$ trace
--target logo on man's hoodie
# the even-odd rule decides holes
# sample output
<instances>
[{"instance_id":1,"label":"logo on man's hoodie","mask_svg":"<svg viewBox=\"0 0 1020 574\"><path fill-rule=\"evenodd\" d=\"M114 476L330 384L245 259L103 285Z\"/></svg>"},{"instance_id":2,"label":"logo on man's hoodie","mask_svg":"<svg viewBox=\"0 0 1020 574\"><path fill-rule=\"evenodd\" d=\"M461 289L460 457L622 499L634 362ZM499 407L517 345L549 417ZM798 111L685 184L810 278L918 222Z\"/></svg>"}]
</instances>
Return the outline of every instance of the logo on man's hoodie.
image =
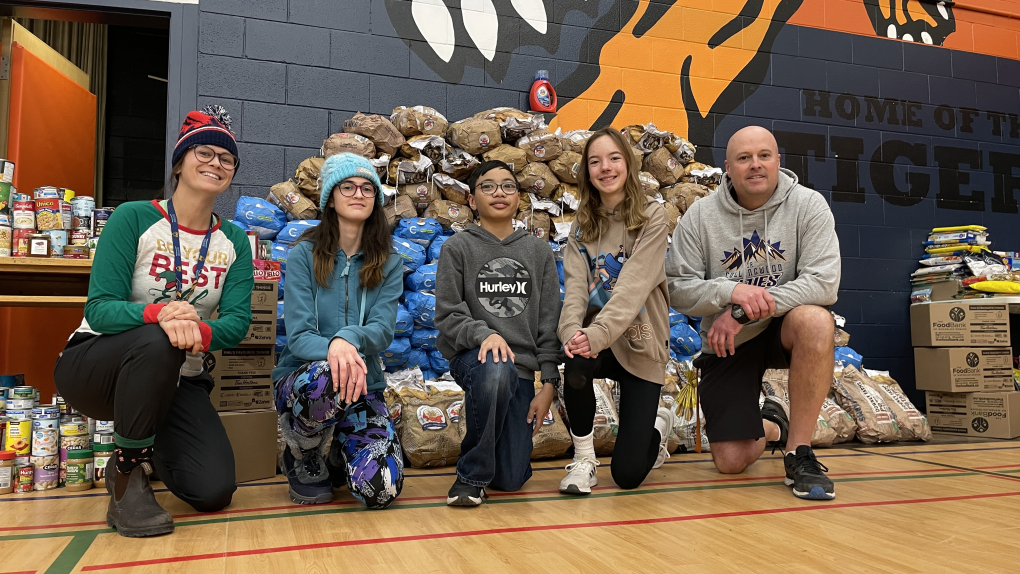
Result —
<instances>
[{"instance_id":1,"label":"logo on man's hoodie","mask_svg":"<svg viewBox=\"0 0 1020 574\"><path fill-rule=\"evenodd\" d=\"M742 238L743 248L735 248L731 251L724 251L724 257L720 262L720 266L726 269L726 278L751 285L767 288L777 286L784 270L783 263L787 262L784 250L780 248L780 242L773 243L762 237L754 230L750 238Z\"/></svg>"}]
</instances>

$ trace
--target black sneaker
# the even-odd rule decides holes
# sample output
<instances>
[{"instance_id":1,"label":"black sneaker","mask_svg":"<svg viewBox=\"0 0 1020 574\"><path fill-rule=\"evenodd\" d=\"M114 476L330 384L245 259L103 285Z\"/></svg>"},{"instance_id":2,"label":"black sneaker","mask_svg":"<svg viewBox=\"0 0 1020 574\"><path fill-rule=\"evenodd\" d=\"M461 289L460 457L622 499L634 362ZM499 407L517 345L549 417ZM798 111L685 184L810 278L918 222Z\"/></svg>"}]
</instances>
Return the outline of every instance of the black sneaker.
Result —
<instances>
[{"instance_id":1,"label":"black sneaker","mask_svg":"<svg viewBox=\"0 0 1020 574\"><path fill-rule=\"evenodd\" d=\"M811 448L805 445L797 446L796 453L787 453L784 457L784 464L786 473L785 484L793 487L793 494L799 498L817 500L830 500L835 498L833 482L824 475L829 469L817 460Z\"/></svg>"},{"instance_id":2,"label":"black sneaker","mask_svg":"<svg viewBox=\"0 0 1020 574\"><path fill-rule=\"evenodd\" d=\"M788 440L789 424L789 417L783 405L767 396L761 409L761 417L776 424L780 430L780 439L777 441L769 441L766 445L772 448L772 454L777 448L784 451Z\"/></svg>"},{"instance_id":3,"label":"black sneaker","mask_svg":"<svg viewBox=\"0 0 1020 574\"><path fill-rule=\"evenodd\" d=\"M458 477L448 493L447 506L476 507L481 505L487 497L484 487L470 485L464 482Z\"/></svg>"},{"instance_id":4,"label":"black sneaker","mask_svg":"<svg viewBox=\"0 0 1020 574\"><path fill-rule=\"evenodd\" d=\"M289 483L289 493L292 501L298 504L319 504L328 503L333 500L333 488L328 478L328 474L321 466L321 456L316 449L302 451L303 458L299 460L295 458L289 446L284 451L283 461L284 471Z\"/></svg>"}]
</instances>

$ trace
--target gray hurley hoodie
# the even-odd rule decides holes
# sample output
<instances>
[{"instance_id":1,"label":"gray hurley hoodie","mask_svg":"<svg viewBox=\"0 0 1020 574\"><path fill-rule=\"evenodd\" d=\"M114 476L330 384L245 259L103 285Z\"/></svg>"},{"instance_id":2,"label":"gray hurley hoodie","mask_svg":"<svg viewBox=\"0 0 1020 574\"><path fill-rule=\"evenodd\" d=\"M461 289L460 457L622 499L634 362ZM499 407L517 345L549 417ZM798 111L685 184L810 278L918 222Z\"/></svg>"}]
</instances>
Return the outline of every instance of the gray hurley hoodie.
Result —
<instances>
[{"instance_id":1,"label":"gray hurley hoodie","mask_svg":"<svg viewBox=\"0 0 1020 574\"><path fill-rule=\"evenodd\" d=\"M453 236L443 244L438 264L436 294L436 326L440 332L436 346L445 358L450 359L461 352L479 347L487 336L498 334L506 341L516 356L515 363L522 378L533 379L535 370L541 372L542 381L559 378L558 366L561 361L560 345L556 333L561 309L558 274L553 253L548 243L521 230L517 230L502 241L479 226L473 225Z\"/></svg>"},{"instance_id":2,"label":"gray hurley hoodie","mask_svg":"<svg viewBox=\"0 0 1020 574\"><path fill-rule=\"evenodd\" d=\"M715 193L693 203L676 228L666 265L672 307L687 315L704 317L700 334L704 342L714 320L721 312L729 312L730 297L737 282L766 288L775 299L777 316L781 316L798 306L808 304L826 306L836 302L841 272L841 262L833 215L822 195L799 184L796 174L786 169L780 169L777 190L764 205L752 211L740 207L731 193L732 183L726 175ZM735 346L754 338L766 328L771 318L744 325L736 337ZM702 352L712 353L706 342Z\"/></svg>"}]
</instances>

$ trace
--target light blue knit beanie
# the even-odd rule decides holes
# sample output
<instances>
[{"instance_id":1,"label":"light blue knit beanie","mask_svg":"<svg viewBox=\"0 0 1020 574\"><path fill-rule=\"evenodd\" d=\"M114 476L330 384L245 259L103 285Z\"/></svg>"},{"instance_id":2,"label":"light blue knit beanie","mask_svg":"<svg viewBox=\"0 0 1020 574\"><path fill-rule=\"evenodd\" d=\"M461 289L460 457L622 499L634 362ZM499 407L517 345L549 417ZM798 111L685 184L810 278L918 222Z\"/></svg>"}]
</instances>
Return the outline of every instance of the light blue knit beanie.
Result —
<instances>
[{"instance_id":1,"label":"light blue knit beanie","mask_svg":"<svg viewBox=\"0 0 1020 574\"><path fill-rule=\"evenodd\" d=\"M342 153L327 157L320 172L320 180L322 184L319 210L325 212L334 186L346 179L352 177L362 177L368 179L376 188L376 197L379 207L383 205L382 185L377 173L369 161L362 156L350 153Z\"/></svg>"}]
</instances>

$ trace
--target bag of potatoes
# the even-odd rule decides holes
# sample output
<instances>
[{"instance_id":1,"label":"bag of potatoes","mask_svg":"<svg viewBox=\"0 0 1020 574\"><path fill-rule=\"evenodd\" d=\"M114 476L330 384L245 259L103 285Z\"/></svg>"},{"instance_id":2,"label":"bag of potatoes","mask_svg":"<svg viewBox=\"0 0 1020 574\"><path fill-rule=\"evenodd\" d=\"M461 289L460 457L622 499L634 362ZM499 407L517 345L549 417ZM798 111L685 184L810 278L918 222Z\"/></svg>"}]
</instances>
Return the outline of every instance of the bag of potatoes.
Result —
<instances>
[{"instance_id":1,"label":"bag of potatoes","mask_svg":"<svg viewBox=\"0 0 1020 574\"><path fill-rule=\"evenodd\" d=\"M691 162L685 166L683 180L685 182L699 184L706 186L713 189L720 184L723 172L721 168L708 166L705 164L697 162Z\"/></svg>"},{"instance_id":2,"label":"bag of potatoes","mask_svg":"<svg viewBox=\"0 0 1020 574\"><path fill-rule=\"evenodd\" d=\"M326 158L318 157L312 157L304 160L296 167L294 180L300 192L313 202L314 205L319 205L320 196L319 181L320 172Z\"/></svg>"},{"instance_id":3,"label":"bag of potatoes","mask_svg":"<svg viewBox=\"0 0 1020 574\"><path fill-rule=\"evenodd\" d=\"M666 201L675 205L679 210L681 214L685 213L695 201L701 198L706 197L712 192L706 187L698 184L686 183L680 183L660 190L660 193Z\"/></svg>"},{"instance_id":4,"label":"bag of potatoes","mask_svg":"<svg viewBox=\"0 0 1020 574\"><path fill-rule=\"evenodd\" d=\"M479 164L478 159L460 148L452 148L452 152L445 157L440 164L442 172L456 179L461 180L466 179Z\"/></svg>"},{"instance_id":5,"label":"bag of potatoes","mask_svg":"<svg viewBox=\"0 0 1020 574\"><path fill-rule=\"evenodd\" d=\"M641 183L643 191L649 196L653 196L659 193L660 185L658 181L649 173L642 170L639 174L639 182Z\"/></svg>"},{"instance_id":6,"label":"bag of potatoes","mask_svg":"<svg viewBox=\"0 0 1020 574\"><path fill-rule=\"evenodd\" d=\"M490 120L470 118L450 124L447 136L449 142L471 154L478 155L483 153L500 145L502 141L498 124Z\"/></svg>"},{"instance_id":7,"label":"bag of potatoes","mask_svg":"<svg viewBox=\"0 0 1020 574\"><path fill-rule=\"evenodd\" d=\"M561 457L572 445L572 440L565 423L558 413L557 404L559 398L555 397L549 410L541 420L536 422L542 426L533 438L533 447L531 458L533 460ZM536 373L534 385L536 395L543 390L543 384L540 379L540 373Z\"/></svg>"},{"instance_id":8,"label":"bag of potatoes","mask_svg":"<svg viewBox=\"0 0 1020 574\"><path fill-rule=\"evenodd\" d=\"M398 185L428 182L433 174L433 161L426 156L422 155L416 160L400 157L394 158L390 163L388 169L388 181Z\"/></svg>"},{"instance_id":9,"label":"bag of potatoes","mask_svg":"<svg viewBox=\"0 0 1020 574\"><path fill-rule=\"evenodd\" d=\"M276 205L285 211L295 219L315 219L318 214L318 210L317 205L312 203L309 199L302 194L298 187L291 179L287 181L277 184L271 187L267 200Z\"/></svg>"},{"instance_id":10,"label":"bag of potatoes","mask_svg":"<svg viewBox=\"0 0 1020 574\"><path fill-rule=\"evenodd\" d=\"M446 157L452 150L441 136L420 135L409 138L401 148L402 155L413 160L417 160L423 155L427 157L432 161L434 165L439 165L444 157Z\"/></svg>"},{"instance_id":11,"label":"bag of potatoes","mask_svg":"<svg viewBox=\"0 0 1020 574\"><path fill-rule=\"evenodd\" d=\"M397 186L398 196L405 196L410 198L419 213L423 212L431 203L442 199L441 193L433 183L420 182L422 183L401 184Z\"/></svg>"},{"instance_id":12,"label":"bag of potatoes","mask_svg":"<svg viewBox=\"0 0 1020 574\"><path fill-rule=\"evenodd\" d=\"M561 183L560 188L554 196L564 207L564 209L568 209L571 211L575 211L579 208L580 196L579 189L577 185L566 183Z\"/></svg>"},{"instance_id":13,"label":"bag of potatoes","mask_svg":"<svg viewBox=\"0 0 1020 574\"><path fill-rule=\"evenodd\" d=\"M527 155L528 160L532 162L546 162L551 161L558 157L562 151L562 147L559 139L555 134L544 129L540 129L533 132L517 140L515 146L523 150Z\"/></svg>"},{"instance_id":14,"label":"bag of potatoes","mask_svg":"<svg viewBox=\"0 0 1020 574\"><path fill-rule=\"evenodd\" d=\"M433 135L444 136L448 127L449 122L443 115L433 108L425 106L415 106L410 108L401 106L394 109L390 119L399 132L406 137L410 137L418 135Z\"/></svg>"},{"instance_id":15,"label":"bag of potatoes","mask_svg":"<svg viewBox=\"0 0 1020 574\"><path fill-rule=\"evenodd\" d=\"M454 464L459 457L461 440L459 428L464 397L464 392L452 384L430 381L424 384L425 390L412 386L401 387L397 390L400 407L399 437L404 453L413 468L448 466Z\"/></svg>"},{"instance_id":16,"label":"bag of potatoes","mask_svg":"<svg viewBox=\"0 0 1020 574\"><path fill-rule=\"evenodd\" d=\"M379 115L368 115L358 112L351 118L345 121L343 127L345 132L364 136L373 142L380 152L394 156L405 141L404 137L388 119Z\"/></svg>"},{"instance_id":17,"label":"bag of potatoes","mask_svg":"<svg viewBox=\"0 0 1020 574\"><path fill-rule=\"evenodd\" d=\"M545 163L537 162L532 162L527 164L523 170L517 174L521 192L526 193L533 193L538 196L543 198L547 198L551 197L560 183L558 179L549 167Z\"/></svg>"},{"instance_id":18,"label":"bag of potatoes","mask_svg":"<svg viewBox=\"0 0 1020 574\"><path fill-rule=\"evenodd\" d=\"M674 138L665 142L665 146L676 159L681 163L685 165L693 161L697 147L684 138L675 135Z\"/></svg>"},{"instance_id":19,"label":"bag of potatoes","mask_svg":"<svg viewBox=\"0 0 1020 574\"><path fill-rule=\"evenodd\" d=\"M503 144L495 148L484 153L482 158L486 161L501 161L508 165L516 174L525 168L528 162L528 158L527 154L523 149L507 144Z\"/></svg>"},{"instance_id":20,"label":"bag of potatoes","mask_svg":"<svg viewBox=\"0 0 1020 574\"><path fill-rule=\"evenodd\" d=\"M405 219L419 217L415 206L414 201L410 196L398 194L392 203L388 204L383 208L387 219L388 224L391 228L397 224L401 219Z\"/></svg>"},{"instance_id":21,"label":"bag of potatoes","mask_svg":"<svg viewBox=\"0 0 1020 574\"><path fill-rule=\"evenodd\" d=\"M459 204L445 200L438 200L431 203L425 212L425 217L436 219L445 230L461 231L474 222L474 216L472 210L465 205Z\"/></svg>"},{"instance_id":22,"label":"bag of potatoes","mask_svg":"<svg viewBox=\"0 0 1020 574\"><path fill-rule=\"evenodd\" d=\"M373 142L365 137L360 135L341 132L329 136L323 143L321 149L322 155L327 158L340 153L352 153L366 158L370 160L374 159L376 155L376 148Z\"/></svg>"},{"instance_id":23,"label":"bag of potatoes","mask_svg":"<svg viewBox=\"0 0 1020 574\"><path fill-rule=\"evenodd\" d=\"M589 130L573 130L560 135L561 145L562 149L566 151L572 151L578 153L583 153L583 148L594 132Z\"/></svg>"},{"instance_id":24,"label":"bag of potatoes","mask_svg":"<svg viewBox=\"0 0 1020 574\"><path fill-rule=\"evenodd\" d=\"M527 211L519 211L517 219L529 233L541 239L546 240L550 238L553 227L550 215L547 212L534 210Z\"/></svg>"},{"instance_id":25,"label":"bag of potatoes","mask_svg":"<svg viewBox=\"0 0 1020 574\"><path fill-rule=\"evenodd\" d=\"M433 182L440 192L443 198L454 203L462 205L469 205L468 196L470 193L470 188L464 183L444 174L435 174L433 177Z\"/></svg>"},{"instance_id":26,"label":"bag of potatoes","mask_svg":"<svg viewBox=\"0 0 1020 574\"><path fill-rule=\"evenodd\" d=\"M500 128L503 141L508 142L515 142L532 131L545 127L544 122L541 115L533 115L514 108L506 107L499 107L475 114L474 118L494 121Z\"/></svg>"},{"instance_id":27,"label":"bag of potatoes","mask_svg":"<svg viewBox=\"0 0 1020 574\"><path fill-rule=\"evenodd\" d=\"M580 154L572 151L564 151L555 158L548 162L550 168L560 181L576 185L583 161Z\"/></svg>"},{"instance_id":28,"label":"bag of potatoes","mask_svg":"<svg viewBox=\"0 0 1020 574\"><path fill-rule=\"evenodd\" d=\"M666 148L659 148L644 158L643 167L643 171L650 173L661 185L669 186L678 182L684 175L684 166L679 163Z\"/></svg>"}]
</instances>

